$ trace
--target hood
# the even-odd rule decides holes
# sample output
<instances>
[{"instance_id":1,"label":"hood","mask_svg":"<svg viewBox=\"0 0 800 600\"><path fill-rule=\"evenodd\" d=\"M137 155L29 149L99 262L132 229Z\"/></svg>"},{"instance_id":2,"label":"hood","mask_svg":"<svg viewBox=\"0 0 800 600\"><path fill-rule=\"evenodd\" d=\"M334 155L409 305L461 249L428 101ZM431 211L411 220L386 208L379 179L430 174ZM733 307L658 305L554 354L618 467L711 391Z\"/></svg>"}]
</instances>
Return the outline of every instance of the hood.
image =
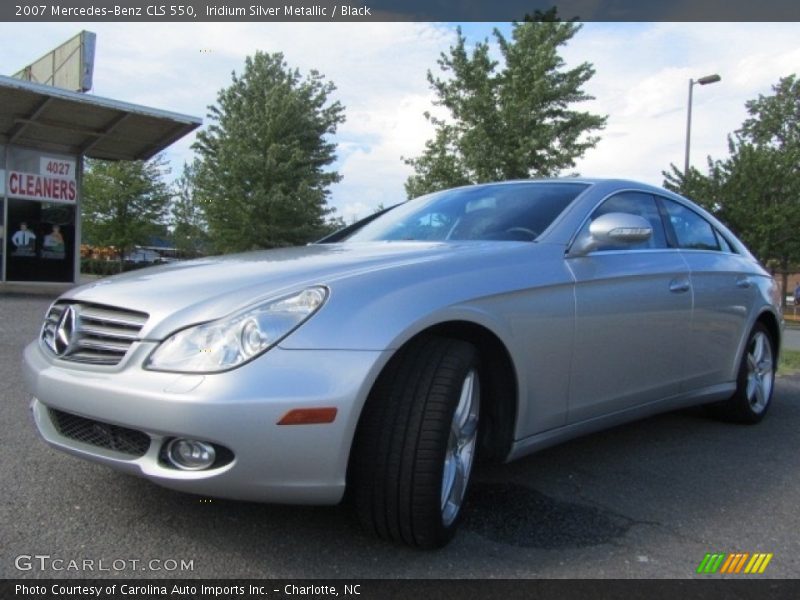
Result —
<instances>
[{"instance_id":1,"label":"hood","mask_svg":"<svg viewBox=\"0 0 800 600\"><path fill-rule=\"evenodd\" d=\"M176 328L222 317L241 308L315 284L330 284L338 279L404 265L444 259L461 254L469 249L476 250L498 245L470 242L458 243L398 242L370 242L343 244L321 244L199 259L143 269L103 279L71 290L64 297L79 301L102 304L146 312L151 316L141 332L141 338L158 339Z\"/></svg>"}]
</instances>

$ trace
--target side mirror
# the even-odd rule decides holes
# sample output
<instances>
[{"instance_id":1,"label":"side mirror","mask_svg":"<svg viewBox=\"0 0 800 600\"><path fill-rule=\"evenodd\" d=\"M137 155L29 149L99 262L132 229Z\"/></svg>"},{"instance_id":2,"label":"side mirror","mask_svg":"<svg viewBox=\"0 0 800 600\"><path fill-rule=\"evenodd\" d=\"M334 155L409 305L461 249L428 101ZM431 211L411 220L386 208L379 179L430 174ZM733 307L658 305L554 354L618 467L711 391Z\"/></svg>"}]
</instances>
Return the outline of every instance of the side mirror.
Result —
<instances>
[{"instance_id":1,"label":"side mirror","mask_svg":"<svg viewBox=\"0 0 800 600\"><path fill-rule=\"evenodd\" d=\"M603 215L592 221L589 227L588 235L581 236L575 243L569 254L571 256L583 256L599 247L606 245L629 245L646 241L652 236L652 228L650 223L641 216L627 213L614 212Z\"/></svg>"}]
</instances>

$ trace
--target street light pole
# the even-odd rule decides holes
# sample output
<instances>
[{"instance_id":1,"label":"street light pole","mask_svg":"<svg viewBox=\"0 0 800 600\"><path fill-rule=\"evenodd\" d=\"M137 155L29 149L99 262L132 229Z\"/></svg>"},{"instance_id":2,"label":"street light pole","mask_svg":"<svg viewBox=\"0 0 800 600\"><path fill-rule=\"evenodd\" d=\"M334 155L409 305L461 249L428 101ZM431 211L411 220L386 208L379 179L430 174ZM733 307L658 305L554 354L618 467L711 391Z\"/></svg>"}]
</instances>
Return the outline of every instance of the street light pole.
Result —
<instances>
[{"instance_id":1,"label":"street light pole","mask_svg":"<svg viewBox=\"0 0 800 600\"><path fill-rule=\"evenodd\" d=\"M685 148L684 179L688 178L689 168L690 146L691 128L692 108L693 92L694 80L690 78L688 90L688 103L686 133Z\"/></svg>"},{"instance_id":2,"label":"street light pole","mask_svg":"<svg viewBox=\"0 0 800 600\"><path fill-rule=\"evenodd\" d=\"M713 74L702 77L697 80L689 79L688 99L687 120L684 171L684 179L688 178L689 170L690 145L691 133L692 105L693 97L693 86L696 84L705 85L715 83L721 81L721 77L717 74Z\"/></svg>"}]
</instances>

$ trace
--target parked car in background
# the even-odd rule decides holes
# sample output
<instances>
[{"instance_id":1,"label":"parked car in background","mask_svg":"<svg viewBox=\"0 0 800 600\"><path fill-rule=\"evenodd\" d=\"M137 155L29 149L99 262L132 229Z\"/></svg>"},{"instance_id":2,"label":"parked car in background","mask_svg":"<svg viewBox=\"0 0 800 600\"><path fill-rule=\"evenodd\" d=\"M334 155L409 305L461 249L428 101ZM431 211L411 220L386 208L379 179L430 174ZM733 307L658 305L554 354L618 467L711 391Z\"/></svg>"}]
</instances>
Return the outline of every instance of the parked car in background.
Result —
<instances>
[{"instance_id":1,"label":"parked car in background","mask_svg":"<svg viewBox=\"0 0 800 600\"><path fill-rule=\"evenodd\" d=\"M162 262L162 256L157 251L148 249L138 248L132 251L123 258L125 262L137 264L157 264Z\"/></svg>"},{"instance_id":2,"label":"parked car in background","mask_svg":"<svg viewBox=\"0 0 800 600\"><path fill-rule=\"evenodd\" d=\"M742 423L760 422L770 407L782 328L778 288L772 278L724 224L690 201L660 188L623 180L564 179L497 183L459 188L417 198L309 246L187 261L121 275L68 291L49 308L40 336L25 351L25 371L38 431L51 446L176 489L211 496L261 501L319 504L340 502L347 489L364 528L381 537L424 548L443 546L453 535L461 517L475 459L508 461L576 436L668 410L704 403L718 417Z\"/></svg>"}]
</instances>

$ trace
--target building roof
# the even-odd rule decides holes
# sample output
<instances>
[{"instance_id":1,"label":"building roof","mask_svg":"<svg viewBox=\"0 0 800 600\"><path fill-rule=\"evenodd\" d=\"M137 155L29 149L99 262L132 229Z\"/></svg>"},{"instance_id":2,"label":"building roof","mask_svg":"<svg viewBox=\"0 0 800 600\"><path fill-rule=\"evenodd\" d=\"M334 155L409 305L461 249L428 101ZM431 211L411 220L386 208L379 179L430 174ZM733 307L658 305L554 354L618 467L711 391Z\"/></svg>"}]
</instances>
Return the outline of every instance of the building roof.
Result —
<instances>
[{"instance_id":1,"label":"building roof","mask_svg":"<svg viewBox=\"0 0 800 600\"><path fill-rule=\"evenodd\" d=\"M32 147L47 151L71 154L83 154L92 158L111 160L147 160L199 126L203 121L199 118L43 85L0 75L0 143Z\"/></svg>"}]
</instances>

